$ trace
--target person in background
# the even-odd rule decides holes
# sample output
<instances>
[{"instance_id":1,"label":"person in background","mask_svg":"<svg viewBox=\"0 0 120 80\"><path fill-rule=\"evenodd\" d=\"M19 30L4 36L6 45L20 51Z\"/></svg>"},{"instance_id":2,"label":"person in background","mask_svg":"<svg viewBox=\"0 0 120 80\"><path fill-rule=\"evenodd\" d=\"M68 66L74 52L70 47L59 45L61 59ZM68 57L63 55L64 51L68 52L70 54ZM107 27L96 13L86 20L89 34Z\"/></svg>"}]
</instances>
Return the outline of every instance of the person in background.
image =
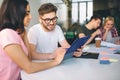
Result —
<instances>
[{"instance_id":1,"label":"person in background","mask_svg":"<svg viewBox=\"0 0 120 80\"><path fill-rule=\"evenodd\" d=\"M32 62L30 57L27 56L30 55L30 48L28 43L27 38L25 27L28 26L29 23L31 18L30 9L30 8L29 4L27 0L3 0L0 10L0 80L20 80L20 73L21 69L22 69L28 73L31 73L41 71L55 66L61 63L61 62L63 58L65 53L65 49L63 48L58 48L52 53L56 53L56 57L54 59L47 62Z\"/></svg>"},{"instance_id":2,"label":"person in background","mask_svg":"<svg viewBox=\"0 0 120 80\"><path fill-rule=\"evenodd\" d=\"M57 17L56 13L57 11L57 7L51 3L44 3L46 4L42 4L38 10L39 16L39 22L41 22L31 27L28 31L28 38L30 45L32 53L33 59L45 60L54 59L56 57L56 53L53 54L53 52L57 47L58 49L58 44L63 47L65 48L69 48L70 46L70 45L65 38L63 33L61 27L56 24L57 22L58 17ZM79 52L75 52L74 55L80 56L82 52L81 49L78 49Z\"/></svg>"},{"instance_id":3,"label":"person in background","mask_svg":"<svg viewBox=\"0 0 120 80\"><path fill-rule=\"evenodd\" d=\"M92 16L90 20L86 25L80 26L77 32L78 33L78 37L81 38L86 36L91 35L90 39L84 44L86 45L90 43L94 43L95 42L94 38L99 34L101 33L99 29L98 29L101 23L102 19L100 16L95 14L95 15Z\"/></svg>"},{"instance_id":4,"label":"person in background","mask_svg":"<svg viewBox=\"0 0 120 80\"><path fill-rule=\"evenodd\" d=\"M114 18L110 16L109 16L105 18L103 25L104 26L100 28L101 34L99 36L103 39L101 40L106 41L111 42L112 38L118 37L118 33L115 27L114 26Z\"/></svg>"}]
</instances>

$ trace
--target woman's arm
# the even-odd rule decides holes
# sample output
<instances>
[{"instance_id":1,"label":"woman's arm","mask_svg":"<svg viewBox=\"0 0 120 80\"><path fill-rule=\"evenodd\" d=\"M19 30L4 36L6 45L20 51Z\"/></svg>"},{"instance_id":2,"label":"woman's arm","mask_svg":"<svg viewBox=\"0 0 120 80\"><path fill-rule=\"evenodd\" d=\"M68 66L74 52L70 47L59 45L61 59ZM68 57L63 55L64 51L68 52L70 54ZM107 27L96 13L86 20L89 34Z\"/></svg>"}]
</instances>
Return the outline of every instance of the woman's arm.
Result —
<instances>
[{"instance_id":1,"label":"woman's arm","mask_svg":"<svg viewBox=\"0 0 120 80\"><path fill-rule=\"evenodd\" d=\"M109 30L109 28L105 28L105 33L103 35L103 41L106 41L106 38L108 34Z\"/></svg>"},{"instance_id":2,"label":"woman's arm","mask_svg":"<svg viewBox=\"0 0 120 80\"><path fill-rule=\"evenodd\" d=\"M4 48L4 49L10 58L19 66L21 67L19 68L21 68L28 73L31 73L41 71L55 66L61 63L62 60L65 53L65 49L61 48L59 48L54 52L58 54L57 55L55 59L48 62L30 62L32 61L28 59L27 55L25 55L25 53L20 45L16 44L10 44L8 45Z\"/></svg>"}]
</instances>

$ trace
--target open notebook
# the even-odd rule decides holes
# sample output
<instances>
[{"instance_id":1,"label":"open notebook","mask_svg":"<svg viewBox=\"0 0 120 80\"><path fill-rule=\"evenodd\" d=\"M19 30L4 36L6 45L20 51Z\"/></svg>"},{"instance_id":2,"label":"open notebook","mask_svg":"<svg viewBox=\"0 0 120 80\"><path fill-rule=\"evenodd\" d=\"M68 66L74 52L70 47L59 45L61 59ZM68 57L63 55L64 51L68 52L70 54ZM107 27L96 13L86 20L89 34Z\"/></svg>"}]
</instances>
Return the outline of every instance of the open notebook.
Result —
<instances>
[{"instance_id":1,"label":"open notebook","mask_svg":"<svg viewBox=\"0 0 120 80\"><path fill-rule=\"evenodd\" d=\"M85 36L87 37L80 38L76 38L71 45L71 47L67 49L66 54L65 52L64 60L69 58L73 57L73 51L74 53L77 49L82 47L87 41L90 37L91 36Z\"/></svg>"}]
</instances>

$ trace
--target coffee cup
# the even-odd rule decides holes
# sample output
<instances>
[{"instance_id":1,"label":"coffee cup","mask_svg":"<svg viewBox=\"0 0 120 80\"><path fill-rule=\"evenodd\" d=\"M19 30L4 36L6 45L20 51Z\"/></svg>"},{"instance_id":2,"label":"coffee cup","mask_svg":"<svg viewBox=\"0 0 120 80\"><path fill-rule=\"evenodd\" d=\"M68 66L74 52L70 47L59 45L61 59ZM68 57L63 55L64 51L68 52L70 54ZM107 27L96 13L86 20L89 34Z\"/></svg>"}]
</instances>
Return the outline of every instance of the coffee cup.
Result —
<instances>
[{"instance_id":1,"label":"coffee cup","mask_svg":"<svg viewBox=\"0 0 120 80\"><path fill-rule=\"evenodd\" d=\"M101 38L97 37L96 36L95 41L96 48L100 48L101 44Z\"/></svg>"}]
</instances>

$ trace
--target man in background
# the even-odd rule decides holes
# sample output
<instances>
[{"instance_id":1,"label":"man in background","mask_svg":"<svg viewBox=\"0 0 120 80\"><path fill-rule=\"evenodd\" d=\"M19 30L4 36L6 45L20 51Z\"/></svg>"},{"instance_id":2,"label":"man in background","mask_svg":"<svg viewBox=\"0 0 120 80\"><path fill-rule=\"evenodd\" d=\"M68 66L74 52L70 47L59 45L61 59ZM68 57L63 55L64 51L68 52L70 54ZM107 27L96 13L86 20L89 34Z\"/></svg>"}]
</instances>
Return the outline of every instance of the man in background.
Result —
<instances>
[{"instance_id":1,"label":"man in background","mask_svg":"<svg viewBox=\"0 0 120 80\"><path fill-rule=\"evenodd\" d=\"M93 15L90 20L87 24L79 27L78 32L78 37L81 38L86 36L91 35L90 39L86 42L86 44L93 43L95 42L94 38L99 34L102 32L98 29L102 21L102 18L98 15Z\"/></svg>"}]
</instances>

